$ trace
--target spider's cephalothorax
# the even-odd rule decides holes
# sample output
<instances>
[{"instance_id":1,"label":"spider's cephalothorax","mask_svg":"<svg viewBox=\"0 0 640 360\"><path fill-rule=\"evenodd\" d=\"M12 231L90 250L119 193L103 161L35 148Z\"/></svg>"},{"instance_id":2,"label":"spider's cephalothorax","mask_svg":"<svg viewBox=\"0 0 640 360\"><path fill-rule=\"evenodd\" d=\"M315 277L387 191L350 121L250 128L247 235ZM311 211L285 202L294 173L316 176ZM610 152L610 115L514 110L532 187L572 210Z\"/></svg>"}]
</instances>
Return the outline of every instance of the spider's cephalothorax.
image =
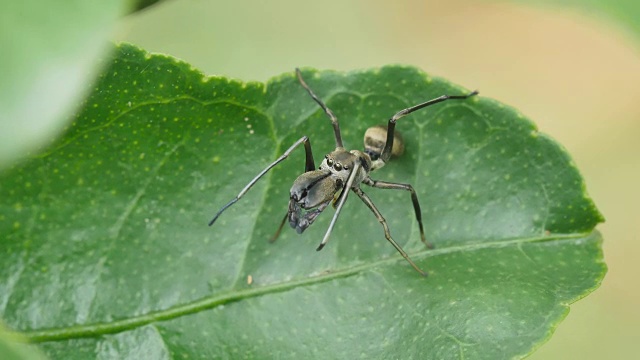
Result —
<instances>
[{"instance_id":1,"label":"spider's cephalothorax","mask_svg":"<svg viewBox=\"0 0 640 360\"><path fill-rule=\"evenodd\" d=\"M292 151L303 143L306 156L305 172L295 180L291 188L288 210L271 241L277 239L286 221L300 234L313 223L318 216L333 202L336 210L328 228L317 250L321 250L327 242L348 195L350 189L369 207L383 227L385 237L410 264L417 271L423 275L428 274L417 266L391 236L386 220L368 196L360 188L361 183L375 188L403 190L410 192L412 202L422 241L427 247L432 248L425 238L421 211L416 192L411 185L374 180L369 177L370 172L382 168L391 157L401 155L404 151L404 144L399 134L395 132L395 123L401 118L415 111L436 103L451 99L464 99L476 95L477 91L464 95L444 95L426 102L404 109L389 119L387 126L375 126L366 130L364 138L365 151L354 150L348 151L343 147L338 120L331 110L319 99L304 81L300 72L297 68L296 73L301 85L326 113L330 119L333 127L336 144L335 150L325 156L320 166L316 169L308 137L304 136L297 141L277 159L263 170L242 189L239 194L219 210L208 225L212 225L225 210L236 202L268 171L289 156Z\"/></svg>"},{"instance_id":2,"label":"spider's cephalothorax","mask_svg":"<svg viewBox=\"0 0 640 360\"><path fill-rule=\"evenodd\" d=\"M288 217L290 225L299 233L303 232L329 204L335 197L338 192L342 191L349 180L350 173L356 163L360 163L361 170L355 173L353 183L359 183L364 180L371 166L371 161L369 156L361 151L355 150L348 152L343 148L339 148L325 156L318 170L307 171L296 179L290 191L290 199Z\"/></svg>"}]
</instances>

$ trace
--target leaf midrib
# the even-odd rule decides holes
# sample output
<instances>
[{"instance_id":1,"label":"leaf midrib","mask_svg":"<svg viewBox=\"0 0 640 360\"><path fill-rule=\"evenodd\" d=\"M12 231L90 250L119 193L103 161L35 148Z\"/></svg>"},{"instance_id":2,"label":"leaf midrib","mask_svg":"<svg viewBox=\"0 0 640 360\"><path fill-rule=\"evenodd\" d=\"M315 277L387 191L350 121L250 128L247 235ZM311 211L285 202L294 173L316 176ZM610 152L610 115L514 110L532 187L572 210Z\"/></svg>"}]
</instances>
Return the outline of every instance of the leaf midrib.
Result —
<instances>
[{"instance_id":1,"label":"leaf midrib","mask_svg":"<svg viewBox=\"0 0 640 360\"><path fill-rule=\"evenodd\" d=\"M101 323L28 331L22 332L30 341L35 343L80 338L96 337L102 335L118 333L156 322L169 320L242 300L286 291L300 287L314 285L337 279L349 277L381 266L403 261L402 257L394 256L381 259L364 264L345 268L330 272L323 272L319 275L257 287L226 292L202 298L189 303L178 305L173 307L107 323ZM430 257L459 252L467 252L490 248L500 248L527 243L564 241L588 237L593 231L588 233L566 234L555 234L551 236L545 236L496 241L480 243L469 243L462 245L431 250L425 249L410 255L413 259Z\"/></svg>"}]
</instances>

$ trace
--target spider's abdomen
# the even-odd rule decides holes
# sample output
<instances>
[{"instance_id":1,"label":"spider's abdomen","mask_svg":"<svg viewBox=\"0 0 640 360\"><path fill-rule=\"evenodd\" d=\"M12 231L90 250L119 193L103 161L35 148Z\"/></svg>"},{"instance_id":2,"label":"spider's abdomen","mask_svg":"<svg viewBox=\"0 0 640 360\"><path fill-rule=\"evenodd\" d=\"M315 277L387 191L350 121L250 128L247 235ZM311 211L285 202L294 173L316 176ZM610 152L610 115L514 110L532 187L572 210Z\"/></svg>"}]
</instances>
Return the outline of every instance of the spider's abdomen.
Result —
<instances>
[{"instance_id":1,"label":"spider's abdomen","mask_svg":"<svg viewBox=\"0 0 640 360\"><path fill-rule=\"evenodd\" d=\"M385 146L387 135L387 127L379 125L367 129L364 136L364 152L368 154L374 162L379 158ZM391 155L394 156L399 156L403 154L404 150L404 143L402 137L398 131L394 131L394 140Z\"/></svg>"}]
</instances>

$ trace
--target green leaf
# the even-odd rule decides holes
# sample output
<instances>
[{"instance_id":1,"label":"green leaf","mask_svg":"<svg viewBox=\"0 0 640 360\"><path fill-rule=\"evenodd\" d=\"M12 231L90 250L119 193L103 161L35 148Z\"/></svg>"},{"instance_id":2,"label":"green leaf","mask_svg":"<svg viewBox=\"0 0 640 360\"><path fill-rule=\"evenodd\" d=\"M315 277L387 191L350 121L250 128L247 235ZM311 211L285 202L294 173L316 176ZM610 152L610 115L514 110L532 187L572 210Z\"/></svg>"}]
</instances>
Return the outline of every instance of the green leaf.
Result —
<instances>
[{"instance_id":1,"label":"green leaf","mask_svg":"<svg viewBox=\"0 0 640 360\"><path fill-rule=\"evenodd\" d=\"M129 4L127 0L106 1L96 0L78 0L48 1L27 0L4 2L0 17L0 48L4 54L0 58L0 153L0 169L21 157L28 151L32 151L50 142L53 134L57 134L62 129L93 81L97 72L96 61L108 47L107 39L118 16L123 13Z\"/></svg>"},{"instance_id":2,"label":"green leaf","mask_svg":"<svg viewBox=\"0 0 640 360\"><path fill-rule=\"evenodd\" d=\"M373 174L372 178L414 184L421 202L427 236L437 247L429 251L422 245L408 192L364 188L387 219L393 236L430 276L420 277L385 239L379 222L356 196L350 197L324 251L315 251L333 213L329 208L302 236L287 228L275 244L267 243L287 209L290 185L304 169L304 151L299 149L262 179L211 227L205 226L214 213L302 135L309 135L317 160L335 147L330 122L290 73L261 84L204 76L184 63L122 44L79 115L60 140L44 154L10 170L0 178L0 248L5 258L0 269L0 310L9 325L24 332L54 358L132 357L277 358L510 358L526 355L547 339L575 301L597 288L605 273L599 233L593 229L602 218L585 191L583 180L566 152L515 110L483 97L434 105L400 120L396 129L404 133L407 153ZM390 66L379 69L346 73L303 70L306 81L339 117L346 147L360 150L363 132L403 108L445 94L460 94L468 91L409 67Z\"/></svg>"}]
</instances>

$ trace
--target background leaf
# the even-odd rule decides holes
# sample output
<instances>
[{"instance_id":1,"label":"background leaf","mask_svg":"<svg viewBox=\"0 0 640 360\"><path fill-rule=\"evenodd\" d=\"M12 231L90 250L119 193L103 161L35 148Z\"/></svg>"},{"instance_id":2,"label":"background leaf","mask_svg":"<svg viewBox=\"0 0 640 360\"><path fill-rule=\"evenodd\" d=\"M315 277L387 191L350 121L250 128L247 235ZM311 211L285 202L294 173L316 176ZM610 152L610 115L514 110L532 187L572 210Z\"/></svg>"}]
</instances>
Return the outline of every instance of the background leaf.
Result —
<instances>
[{"instance_id":1,"label":"background leaf","mask_svg":"<svg viewBox=\"0 0 640 360\"><path fill-rule=\"evenodd\" d=\"M149 56L132 46L122 46L78 117L60 141L41 156L6 173L0 181L0 242L8 260L0 270L0 307L7 322L39 343L53 357L75 358L136 356L275 357L370 357L498 358L525 355L547 338L568 310L567 305L596 288L604 274L599 234L592 229L602 218L585 192L583 182L565 151L513 110L485 98L439 105L402 120L397 128L405 134L407 154L375 174L373 178L413 183L423 204L427 236L438 248L427 252L420 243L407 193L366 189L388 220L393 234L419 265L432 273L426 280L416 274L384 239L379 223L357 199L350 199L328 246L320 254L313 251L331 216L325 215L301 237L287 230L275 244L266 243L285 211L290 183L303 168L303 153L297 152L222 216L212 229L205 226L210 217L252 177L304 133L310 137L317 158L333 149L329 122L289 73L264 85L204 77L185 64L162 56ZM440 95L467 91L409 68L387 67L377 70L347 73L304 71L305 79L340 117L346 146L360 149L363 130L405 107Z\"/></svg>"},{"instance_id":2,"label":"background leaf","mask_svg":"<svg viewBox=\"0 0 640 360\"><path fill-rule=\"evenodd\" d=\"M595 18L601 18L606 17L609 22L617 25L621 24L629 30L633 31L637 39L640 34L640 19L638 15L640 12L640 2L633 0L543 0L517 0L517 1L534 4L542 4L547 6L566 7L575 8L582 12L586 13Z\"/></svg>"},{"instance_id":3,"label":"background leaf","mask_svg":"<svg viewBox=\"0 0 640 360\"><path fill-rule=\"evenodd\" d=\"M132 11L139 11L156 4L161 1L159 0L136 0L138 1L134 1L134 5Z\"/></svg>"},{"instance_id":4,"label":"background leaf","mask_svg":"<svg viewBox=\"0 0 640 360\"><path fill-rule=\"evenodd\" d=\"M4 2L0 14L0 46L4 54L0 58L0 153L0 168L51 141L53 135L59 133L80 101L87 91L97 72L96 61L104 52L115 21L126 9L129 2L125 0L111 1L81 0L47 1L28 0Z\"/></svg>"},{"instance_id":5,"label":"background leaf","mask_svg":"<svg viewBox=\"0 0 640 360\"><path fill-rule=\"evenodd\" d=\"M44 355L32 346L26 344L26 339L18 334L8 332L0 322L0 358L4 360L24 360L22 359L34 360L45 359Z\"/></svg>"}]
</instances>

